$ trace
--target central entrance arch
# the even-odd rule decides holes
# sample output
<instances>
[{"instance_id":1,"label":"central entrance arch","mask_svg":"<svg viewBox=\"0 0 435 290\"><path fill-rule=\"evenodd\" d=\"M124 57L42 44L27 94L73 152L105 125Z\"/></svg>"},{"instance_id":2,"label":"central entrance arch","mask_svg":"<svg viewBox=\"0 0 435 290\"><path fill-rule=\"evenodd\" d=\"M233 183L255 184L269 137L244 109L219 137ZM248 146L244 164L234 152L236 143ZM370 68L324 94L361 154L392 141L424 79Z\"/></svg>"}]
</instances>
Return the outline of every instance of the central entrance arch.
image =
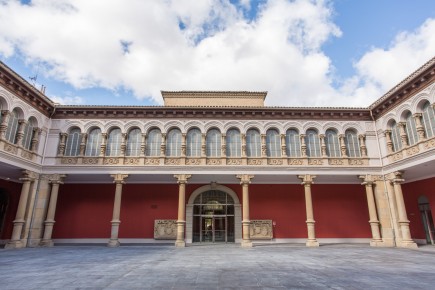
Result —
<instances>
[{"instance_id":1,"label":"central entrance arch","mask_svg":"<svg viewBox=\"0 0 435 290\"><path fill-rule=\"evenodd\" d=\"M202 186L193 192L190 197L186 209L186 243L227 243L240 242L242 229L241 218L241 206L237 195L230 188L212 183L211 185Z\"/></svg>"}]
</instances>

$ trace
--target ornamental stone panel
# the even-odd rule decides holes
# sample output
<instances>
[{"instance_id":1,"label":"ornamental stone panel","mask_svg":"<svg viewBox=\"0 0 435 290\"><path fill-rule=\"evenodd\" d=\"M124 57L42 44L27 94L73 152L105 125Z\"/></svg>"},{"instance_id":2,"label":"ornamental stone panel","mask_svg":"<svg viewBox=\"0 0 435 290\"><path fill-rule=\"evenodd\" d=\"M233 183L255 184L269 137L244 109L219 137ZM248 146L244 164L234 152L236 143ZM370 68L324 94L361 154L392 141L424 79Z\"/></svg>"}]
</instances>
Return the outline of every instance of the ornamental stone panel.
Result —
<instances>
[{"instance_id":1,"label":"ornamental stone panel","mask_svg":"<svg viewBox=\"0 0 435 290\"><path fill-rule=\"evenodd\" d=\"M159 240L174 240L176 239L177 231L177 221L175 220L155 220L154 225L154 239Z\"/></svg>"},{"instance_id":2,"label":"ornamental stone panel","mask_svg":"<svg viewBox=\"0 0 435 290\"><path fill-rule=\"evenodd\" d=\"M272 220L251 220L250 223L250 238L253 240L260 240L273 239L273 229Z\"/></svg>"}]
</instances>

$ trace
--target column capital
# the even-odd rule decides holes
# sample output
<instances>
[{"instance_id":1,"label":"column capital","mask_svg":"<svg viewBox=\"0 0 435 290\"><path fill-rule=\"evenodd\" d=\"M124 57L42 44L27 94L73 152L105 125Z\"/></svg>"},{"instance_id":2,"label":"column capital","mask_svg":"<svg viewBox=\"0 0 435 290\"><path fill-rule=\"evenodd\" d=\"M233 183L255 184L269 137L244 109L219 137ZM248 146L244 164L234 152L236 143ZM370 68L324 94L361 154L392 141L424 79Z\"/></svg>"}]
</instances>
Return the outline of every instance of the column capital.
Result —
<instances>
[{"instance_id":1,"label":"column capital","mask_svg":"<svg viewBox=\"0 0 435 290\"><path fill-rule=\"evenodd\" d=\"M307 174L305 175L299 175L298 178L301 179L302 183L300 184L307 186L309 186L314 183L314 179L317 177L314 175Z\"/></svg>"},{"instance_id":2,"label":"column capital","mask_svg":"<svg viewBox=\"0 0 435 290\"><path fill-rule=\"evenodd\" d=\"M419 118L422 117L422 113L414 113L412 116L415 118Z\"/></svg>"},{"instance_id":3,"label":"column capital","mask_svg":"<svg viewBox=\"0 0 435 290\"><path fill-rule=\"evenodd\" d=\"M374 182L374 179L372 175L368 174L366 175L362 175L358 176L358 178L363 180L363 183L360 185L371 186L372 186Z\"/></svg>"},{"instance_id":4,"label":"column capital","mask_svg":"<svg viewBox=\"0 0 435 290\"><path fill-rule=\"evenodd\" d=\"M121 183L122 184L126 183L125 182L124 179L128 178L128 174L119 174L121 173L117 174L110 175L114 180L113 182L117 184Z\"/></svg>"},{"instance_id":5,"label":"column capital","mask_svg":"<svg viewBox=\"0 0 435 290\"><path fill-rule=\"evenodd\" d=\"M240 179L240 184L242 185L246 184L250 184L251 183L251 179L255 178L254 177L254 175L242 174L240 175L236 175L236 178L239 179Z\"/></svg>"},{"instance_id":6,"label":"column capital","mask_svg":"<svg viewBox=\"0 0 435 290\"><path fill-rule=\"evenodd\" d=\"M23 170L22 173L22 177L18 179L22 181L34 181L37 177L38 179L38 174L34 172L27 170Z\"/></svg>"},{"instance_id":7,"label":"column capital","mask_svg":"<svg viewBox=\"0 0 435 290\"><path fill-rule=\"evenodd\" d=\"M397 171L390 174L391 177L390 180L393 184L400 184L405 181L403 178L403 173L405 172L401 171Z\"/></svg>"},{"instance_id":8,"label":"column capital","mask_svg":"<svg viewBox=\"0 0 435 290\"><path fill-rule=\"evenodd\" d=\"M53 174L48 177L49 183L54 184L63 184L64 180L64 177L65 179L67 175L63 174Z\"/></svg>"},{"instance_id":9,"label":"column capital","mask_svg":"<svg viewBox=\"0 0 435 290\"><path fill-rule=\"evenodd\" d=\"M384 129L384 134L388 135L386 134L390 135L392 133L391 129L386 129L385 131Z\"/></svg>"},{"instance_id":10,"label":"column capital","mask_svg":"<svg viewBox=\"0 0 435 290\"><path fill-rule=\"evenodd\" d=\"M190 174L175 174L177 175L173 175L175 176L173 177L177 179L177 183L180 184L186 184L189 178L191 178L192 175Z\"/></svg>"}]
</instances>

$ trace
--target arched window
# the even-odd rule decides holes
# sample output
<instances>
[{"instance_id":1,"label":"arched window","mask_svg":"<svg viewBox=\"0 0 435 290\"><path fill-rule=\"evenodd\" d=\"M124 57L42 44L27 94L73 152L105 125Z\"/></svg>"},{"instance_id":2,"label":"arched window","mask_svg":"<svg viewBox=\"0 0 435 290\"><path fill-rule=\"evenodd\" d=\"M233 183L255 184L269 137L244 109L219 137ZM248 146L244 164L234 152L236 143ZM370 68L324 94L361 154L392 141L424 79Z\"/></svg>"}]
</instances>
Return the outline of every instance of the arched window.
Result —
<instances>
[{"instance_id":1,"label":"arched window","mask_svg":"<svg viewBox=\"0 0 435 290\"><path fill-rule=\"evenodd\" d=\"M281 139L278 131L274 129L269 129L266 133L266 144L267 156L270 157L280 157L281 155Z\"/></svg>"},{"instance_id":2,"label":"arched window","mask_svg":"<svg viewBox=\"0 0 435 290\"><path fill-rule=\"evenodd\" d=\"M170 130L167 135L166 144L166 156L171 157L176 157L181 156L181 147L182 137L181 132L180 130L175 128Z\"/></svg>"},{"instance_id":3,"label":"arched window","mask_svg":"<svg viewBox=\"0 0 435 290\"><path fill-rule=\"evenodd\" d=\"M67 140L65 150L65 156L78 156L80 151L81 135L81 130L78 128L74 128L72 129L71 129L67 137Z\"/></svg>"},{"instance_id":4,"label":"arched window","mask_svg":"<svg viewBox=\"0 0 435 290\"><path fill-rule=\"evenodd\" d=\"M206 149L207 157L220 157L221 155L221 134L219 130L217 129L212 129L207 132L206 139Z\"/></svg>"},{"instance_id":5,"label":"arched window","mask_svg":"<svg viewBox=\"0 0 435 290\"><path fill-rule=\"evenodd\" d=\"M306 131L305 141L307 149L307 156L310 157L321 157L321 149L319 136L317 131L313 129L310 129Z\"/></svg>"},{"instance_id":6,"label":"arched window","mask_svg":"<svg viewBox=\"0 0 435 290\"><path fill-rule=\"evenodd\" d=\"M332 129L328 129L325 134L325 139L326 149L328 157L340 157L341 155L340 145L337 133L336 131Z\"/></svg>"},{"instance_id":7,"label":"arched window","mask_svg":"<svg viewBox=\"0 0 435 290\"><path fill-rule=\"evenodd\" d=\"M352 129L348 129L345 133L345 140L347 155L349 157L361 157L360 147L358 137L356 132Z\"/></svg>"},{"instance_id":8,"label":"arched window","mask_svg":"<svg viewBox=\"0 0 435 290\"><path fill-rule=\"evenodd\" d=\"M423 123L425 130L427 139L435 136L435 115L434 110L428 101L424 106L423 109Z\"/></svg>"},{"instance_id":9,"label":"arched window","mask_svg":"<svg viewBox=\"0 0 435 290\"><path fill-rule=\"evenodd\" d=\"M288 129L286 133L286 155L289 157L299 157L301 156L301 152L300 139L299 132L295 129Z\"/></svg>"},{"instance_id":10,"label":"arched window","mask_svg":"<svg viewBox=\"0 0 435 290\"><path fill-rule=\"evenodd\" d=\"M391 125L391 137L393 144L393 150L394 152L398 151L402 149L402 144L400 136L400 131L398 126L396 122L394 120L393 123Z\"/></svg>"},{"instance_id":11,"label":"arched window","mask_svg":"<svg viewBox=\"0 0 435 290\"><path fill-rule=\"evenodd\" d=\"M140 155L141 147L141 139L142 137L141 130L137 128L131 130L130 131L127 136L126 149L126 156L138 156Z\"/></svg>"},{"instance_id":12,"label":"arched window","mask_svg":"<svg viewBox=\"0 0 435 290\"><path fill-rule=\"evenodd\" d=\"M410 111L406 116L406 128L408 139L408 145L412 145L418 142L418 135L417 133L415 120Z\"/></svg>"},{"instance_id":13,"label":"arched window","mask_svg":"<svg viewBox=\"0 0 435 290\"><path fill-rule=\"evenodd\" d=\"M36 123L35 119L31 117L25 125L24 130L24 134L23 138L22 143L23 148L30 150L31 146L31 142L34 136L34 130Z\"/></svg>"},{"instance_id":14,"label":"arched window","mask_svg":"<svg viewBox=\"0 0 435 290\"><path fill-rule=\"evenodd\" d=\"M189 130L187 134L186 145L186 155L189 157L200 157L201 155L202 135L200 130L196 128L194 128Z\"/></svg>"},{"instance_id":15,"label":"arched window","mask_svg":"<svg viewBox=\"0 0 435 290\"><path fill-rule=\"evenodd\" d=\"M18 125L19 117L18 113L15 108L11 113L10 116L6 133L6 140L11 143L15 143L17 131L18 131Z\"/></svg>"},{"instance_id":16,"label":"arched window","mask_svg":"<svg viewBox=\"0 0 435 290\"><path fill-rule=\"evenodd\" d=\"M88 135L86 146L85 156L99 156L102 138L101 131L99 128L94 128L96 129L91 130L89 134Z\"/></svg>"},{"instance_id":17,"label":"arched window","mask_svg":"<svg viewBox=\"0 0 435 290\"><path fill-rule=\"evenodd\" d=\"M111 130L108 136L106 147L106 156L120 156L121 151L122 135L121 130L118 128Z\"/></svg>"},{"instance_id":18,"label":"arched window","mask_svg":"<svg viewBox=\"0 0 435 290\"><path fill-rule=\"evenodd\" d=\"M153 129L149 131L147 138L147 142L146 155L155 157L156 156L160 156L161 150L162 137L161 132L159 129Z\"/></svg>"},{"instance_id":19,"label":"arched window","mask_svg":"<svg viewBox=\"0 0 435 290\"><path fill-rule=\"evenodd\" d=\"M261 137L259 131L255 129L249 129L246 134L246 149L247 157L261 157Z\"/></svg>"},{"instance_id":20,"label":"arched window","mask_svg":"<svg viewBox=\"0 0 435 290\"><path fill-rule=\"evenodd\" d=\"M241 155L241 136L239 130L235 129L231 129L227 131L226 138L226 153L227 157L240 157Z\"/></svg>"}]
</instances>

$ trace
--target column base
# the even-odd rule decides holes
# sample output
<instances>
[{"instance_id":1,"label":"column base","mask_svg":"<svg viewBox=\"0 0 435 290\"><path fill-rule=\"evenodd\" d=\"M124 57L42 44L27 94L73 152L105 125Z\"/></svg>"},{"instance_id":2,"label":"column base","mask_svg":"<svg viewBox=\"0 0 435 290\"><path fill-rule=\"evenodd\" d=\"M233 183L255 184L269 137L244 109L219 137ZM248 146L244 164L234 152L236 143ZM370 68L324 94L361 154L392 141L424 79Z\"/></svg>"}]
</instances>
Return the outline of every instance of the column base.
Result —
<instances>
[{"instance_id":1,"label":"column base","mask_svg":"<svg viewBox=\"0 0 435 290\"><path fill-rule=\"evenodd\" d=\"M249 248L253 247L253 243L249 240L247 241L242 241L241 243L241 247L244 248Z\"/></svg>"},{"instance_id":2,"label":"column base","mask_svg":"<svg viewBox=\"0 0 435 290\"><path fill-rule=\"evenodd\" d=\"M20 240L16 240L18 241L10 241L5 245L5 249L15 249L24 248L24 243Z\"/></svg>"},{"instance_id":3,"label":"column base","mask_svg":"<svg viewBox=\"0 0 435 290\"><path fill-rule=\"evenodd\" d=\"M381 240L371 240L370 242L370 246L373 247L386 247L385 243Z\"/></svg>"},{"instance_id":4,"label":"column base","mask_svg":"<svg viewBox=\"0 0 435 290\"><path fill-rule=\"evenodd\" d=\"M43 247L52 247L54 246L54 242L50 239L51 240L43 240L40 242L40 246Z\"/></svg>"},{"instance_id":5,"label":"column base","mask_svg":"<svg viewBox=\"0 0 435 290\"><path fill-rule=\"evenodd\" d=\"M399 244L397 244L397 247L401 248L418 249L418 245L413 241L403 241Z\"/></svg>"},{"instance_id":6,"label":"column base","mask_svg":"<svg viewBox=\"0 0 435 290\"><path fill-rule=\"evenodd\" d=\"M120 244L119 240L115 239L117 240L111 240L113 239L109 240L108 245L107 243L107 247L119 247L120 245Z\"/></svg>"},{"instance_id":7,"label":"column base","mask_svg":"<svg viewBox=\"0 0 435 290\"><path fill-rule=\"evenodd\" d=\"M319 247L319 242L316 240L307 240L306 242L306 246L309 247Z\"/></svg>"},{"instance_id":8,"label":"column base","mask_svg":"<svg viewBox=\"0 0 435 290\"><path fill-rule=\"evenodd\" d=\"M180 248L184 248L186 245L185 241L176 241L175 243L175 247Z\"/></svg>"}]
</instances>

